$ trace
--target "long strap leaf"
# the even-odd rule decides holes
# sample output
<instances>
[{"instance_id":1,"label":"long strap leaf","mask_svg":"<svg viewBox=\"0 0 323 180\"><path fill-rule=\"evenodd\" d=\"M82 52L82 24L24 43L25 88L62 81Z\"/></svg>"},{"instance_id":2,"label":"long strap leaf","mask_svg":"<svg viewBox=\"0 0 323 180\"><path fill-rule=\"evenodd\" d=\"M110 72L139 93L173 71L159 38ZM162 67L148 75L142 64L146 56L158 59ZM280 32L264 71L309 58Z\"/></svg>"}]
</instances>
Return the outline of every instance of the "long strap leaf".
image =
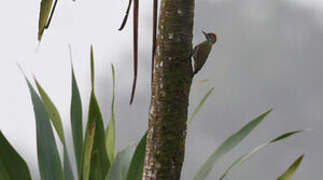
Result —
<instances>
[{"instance_id":1,"label":"long strap leaf","mask_svg":"<svg viewBox=\"0 0 323 180\"><path fill-rule=\"evenodd\" d=\"M53 0L43 0L41 1L40 12L39 18L38 33L38 40L41 41L44 31L44 30L48 28L53 16L54 12L56 8L57 2L57 0L55 0L54 5L53 4Z\"/></svg>"},{"instance_id":2,"label":"long strap leaf","mask_svg":"<svg viewBox=\"0 0 323 180\"><path fill-rule=\"evenodd\" d=\"M113 162L109 171L105 179L106 180L141 180L143 171L144 159L145 154L146 138L147 132L146 132L139 142L133 145L128 146L125 148L120 152L118 154L116 158Z\"/></svg>"},{"instance_id":3,"label":"long strap leaf","mask_svg":"<svg viewBox=\"0 0 323 180\"><path fill-rule=\"evenodd\" d=\"M94 89L95 80L95 76L94 61L94 56L93 47L91 44L90 51L90 66L91 70L90 68L91 72L90 70L91 74L91 87L93 91Z\"/></svg>"},{"instance_id":4,"label":"long strap leaf","mask_svg":"<svg viewBox=\"0 0 323 180\"><path fill-rule=\"evenodd\" d=\"M145 154L146 140L147 132L146 132L137 145L133 156L132 157L127 175L127 176L126 180L141 180L143 172L144 162Z\"/></svg>"},{"instance_id":5,"label":"long strap leaf","mask_svg":"<svg viewBox=\"0 0 323 180\"><path fill-rule=\"evenodd\" d=\"M31 180L31 178L29 170L27 165L23 158L20 156L14 148L8 141L0 130L0 179L7 180L7 179L14 180L23 180L21 179L27 180Z\"/></svg>"},{"instance_id":6,"label":"long strap leaf","mask_svg":"<svg viewBox=\"0 0 323 180\"><path fill-rule=\"evenodd\" d=\"M197 107L195 108L191 116L188 120L187 124L190 124L192 121L196 116L201 108L204 104L206 100L207 100L209 96L212 92L214 89L214 87L212 87L204 96L201 100Z\"/></svg>"},{"instance_id":7,"label":"long strap leaf","mask_svg":"<svg viewBox=\"0 0 323 180\"><path fill-rule=\"evenodd\" d=\"M115 161L112 164L108 174L105 179L106 180L125 180L127 175L127 172L129 168L130 162L136 149L136 145L130 145L117 154Z\"/></svg>"},{"instance_id":8,"label":"long strap leaf","mask_svg":"<svg viewBox=\"0 0 323 180\"><path fill-rule=\"evenodd\" d=\"M65 143L64 132L61 118L58 111L56 107L50 98L42 87L39 83L35 77L34 79L35 83L41 97L42 101L50 119L51 120L56 131L60 139L63 144Z\"/></svg>"},{"instance_id":9,"label":"long strap leaf","mask_svg":"<svg viewBox=\"0 0 323 180\"><path fill-rule=\"evenodd\" d=\"M221 157L232 149L242 141L258 124L262 122L262 120L272 111L270 110L269 110L251 121L243 127L238 131L225 140L209 157L207 160L201 167L195 175L193 179L196 180L204 180L208 175L214 166L215 164Z\"/></svg>"},{"instance_id":10,"label":"long strap leaf","mask_svg":"<svg viewBox=\"0 0 323 180\"><path fill-rule=\"evenodd\" d=\"M61 117L55 105L42 87L39 82L35 79L35 81L36 85L41 97L41 99L47 112L50 119L53 124L56 131L63 145L63 149L64 159L63 163L64 165L64 172L65 180L74 180L74 176L73 174L71 165L67 149L67 147L64 136L64 131L62 123Z\"/></svg>"},{"instance_id":11,"label":"long strap leaf","mask_svg":"<svg viewBox=\"0 0 323 180\"><path fill-rule=\"evenodd\" d=\"M72 96L70 112L71 120L71 124L73 140L75 155L78 172L79 176L81 172L81 158L83 143L83 138L82 111L82 104L80 95L77 83L75 78L74 71L72 68Z\"/></svg>"},{"instance_id":12,"label":"long strap leaf","mask_svg":"<svg viewBox=\"0 0 323 180\"><path fill-rule=\"evenodd\" d=\"M290 166L281 176L276 179L279 180L290 180L290 179L294 173L295 173L302 161L304 156L304 154L303 154L297 158Z\"/></svg>"},{"instance_id":13,"label":"long strap leaf","mask_svg":"<svg viewBox=\"0 0 323 180\"><path fill-rule=\"evenodd\" d=\"M237 167L247 160L248 159L257 152L261 150L265 147L271 144L285 139L293 135L297 134L301 132L303 132L306 130L296 130L298 131L294 131L286 133L285 133L279 136L278 137L271 140L256 147L252 150L251 151L244 154L235 161L233 162L229 168L228 167L222 176L221 176L220 180L222 180L231 172L233 168Z\"/></svg>"},{"instance_id":14,"label":"long strap leaf","mask_svg":"<svg viewBox=\"0 0 323 180\"><path fill-rule=\"evenodd\" d=\"M83 150L82 169L82 174L80 179L83 180L88 180L90 175L91 161L92 152L93 148L95 133L96 124L95 121L93 121L90 127L86 137L85 137Z\"/></svg>"},{"instance_id":15,"label":"long strap leaf","mask_svg":"<svg viewBox=\"0 0 323 180\"><path fill-rule=\"evenodd\" d=\"M110 162L112 162L114 158L115 140L115 116L114 111L115 93L115 72L113 64L111 64L112 74L113 84L112 95L111 110L110 114L109 123L106 129L106 133L105 131L106 137L106 147L108 155Z\"/></svg>"},{"instance_id":16,"label":"long strap leaf","mask_svg":"<svg viewBox=\"0 0 323 180\"><path fill-rule=\"evenodd\" d=\"M209 79L201 79L203 80L195 81L191 84L193 85L197 85L205 83L209 81Z\"/></svg>"},{"instance_id":17,"label":"long strap leaf","mask_svg":"<svg viewBox=\"0 0 323 180\"><path fill-rule=\"evenodd\" d=\"M82 156L83 139L83 135L82 110L82 105L81 98L78 86L74 72L73 64L71 62L72 82L72 94L70 111L70 115L72 132L74 148L75 155L77 167L78 175L81 176L81 168L82 160L81 162ZM71 60L72 62L72 57L71 46L70 49Z\"/></svg>"},{"instance_id":18,"label":"long strap leaf","mask_svg":"<svg viewBox=\"0 0 323 180\"><path fill-rule=\"evenodd\" d=\"M50 120L44 105L36 92L27 78L26 79L29 88L33 104L36 121L37 146L38 158L39 167L40 175L42 180L63 180L64 178L63 171L60 160L52 128L50 124Z\"/></svg>"},{"instance_id":19,"label":"long strap leaf","mask_svg":"<svg viewBox=\"0 0 323 180\"><path fill-rule=\"evenodd\" d=\"M63 147L63 157L64 157L63 161L64 167L63 166L64 170L64 174L65 180L75 180L73 173L72 167L70 161L68 153L66 144L64 144Z\"/></svg>"},{"instance_id":20,"label":"long strap leaf","mask_svg":"<svg viewBox=\"0 0 323 180\"><path fill-rule=\"evenodd\" d=\"M102 180L105 176L107 174L108 170L110 167L110 162L108 157L107 154L105 142L105 134L103 121L101 112L95 95L94 88L94 66L93 49L91 45L91 81L92 87L89 105L88 119L86 129L85 138L88 138L92 123L95 122L96 126L95 133L93 148L91 156L91 166L90 175L89 179L94 180ZM84 154L83 157L84 159Z\"/></svg>"}]
</instances>

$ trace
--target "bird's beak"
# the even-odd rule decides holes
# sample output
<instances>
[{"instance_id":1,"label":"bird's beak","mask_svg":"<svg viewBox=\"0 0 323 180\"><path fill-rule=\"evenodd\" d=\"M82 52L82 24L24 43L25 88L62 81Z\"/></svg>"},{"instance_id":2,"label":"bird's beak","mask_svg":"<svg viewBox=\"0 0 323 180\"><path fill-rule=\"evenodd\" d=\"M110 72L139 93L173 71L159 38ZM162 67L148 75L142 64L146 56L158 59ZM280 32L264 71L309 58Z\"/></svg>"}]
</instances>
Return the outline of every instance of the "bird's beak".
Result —
<instances>
[{"instance_id":1,"label":"bird's beak","mask_svg":"<svg viewBox=\"0 0 323 180\"><path fill-rule=\"evenodd\" d=\"M208 34L206 32L202 31L202 32L204 35L207 40L208 38Z\"/></svg>"},{"instance_id":2,"label":"bird's beak","mask_svg":"<svg viewBox=\"0 0 323 180\"><path fill-rule=\"evenodd\" d=\"M207 35L207 33L203 31L202 32L206 37Z\"/></svg>"}]
</instances>

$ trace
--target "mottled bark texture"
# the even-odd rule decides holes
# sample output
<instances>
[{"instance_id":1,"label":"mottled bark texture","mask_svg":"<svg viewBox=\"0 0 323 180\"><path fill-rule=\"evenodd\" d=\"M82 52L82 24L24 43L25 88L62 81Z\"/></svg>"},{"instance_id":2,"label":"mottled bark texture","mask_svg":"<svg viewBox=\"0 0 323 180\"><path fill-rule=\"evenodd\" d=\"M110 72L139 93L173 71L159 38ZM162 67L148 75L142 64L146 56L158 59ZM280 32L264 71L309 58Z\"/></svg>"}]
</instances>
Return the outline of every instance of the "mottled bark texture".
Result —
<instances>
[{"instance_id":1,"label":"mottled bark texture","mask_svg":"<svg viewBox=\"0 0 323 180\"><path fill-rule=\"evenodd\" d=\"M191 61L192 41L192 37L194 10L194 0L162 0L159 19L157 43L155 57L153 78L152 87L152 93L149 117L149 126L147 138L145 161L144 167L144 171L142 180L179 180L180 178L184 156L186 133L186 126L190 88L192 81L192 65Z\"/></svg>"}]
</instances>

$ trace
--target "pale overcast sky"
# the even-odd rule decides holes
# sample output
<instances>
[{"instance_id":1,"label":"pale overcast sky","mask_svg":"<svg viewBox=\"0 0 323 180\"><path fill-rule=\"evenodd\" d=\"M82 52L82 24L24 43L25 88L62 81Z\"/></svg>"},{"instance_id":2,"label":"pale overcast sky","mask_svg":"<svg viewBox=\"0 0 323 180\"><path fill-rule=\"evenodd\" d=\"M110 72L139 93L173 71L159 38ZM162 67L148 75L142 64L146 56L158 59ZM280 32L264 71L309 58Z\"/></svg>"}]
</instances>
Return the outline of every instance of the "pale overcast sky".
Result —
<instances>
[{"instance_id":1,"label":"pale overcast sky","mask_svg":"<svg viewBox=\"0 0 323 180\"><path fill-rule=\"evenodd\" d=\"M229 135L249 120L270 108L274 108L273 112L255 132L223 161L221 166L210 174L209 180L214 180L219 174L232 160L253 147L286 131L303 128L313 128L312 132L303 134L264 150L248 161L231 175L231 179L271 180L278 176L298 155L305 153L305 160L294 178L295 180L316 179L323 177L321 169L323 162L322 128L323 90L323 53L322 49L323 35L323 0L213 0L197 0L194 33L194 44L202 39L201 30L218 32L219 39L205 68L199 74L197 79L210 78L209 82L200 86L192 86L191 105L195 105L209 87L215 86L214 92L189 130L188 135L186 157L182 179L189 180L211 152ZM20 63L28 76L35 75L57 106L63 118L67 133L70 137L69 121L70 85L70 63L68 49L68 44L72 45L75 70L83 99L83 105L86 110L89 94L89 50L90 44L94 45L97 91L104 118L108 120L111 89L110 62L115 63L117 79L117 99L116 112L118 149L139 139L146 128L149 102L151 27L151 1L140 1L140 70L134 106L129 107L128 103L132 78L132 50L131 15L124 31L120 33L117 29L121 22L127 5L127 0L77 0L73 2L69 0L59 1L51 26L45 33L40 48L36 54L37 45L38 17L40 0L21 1L1 1L0 6L0 49L0 80L2 84L0 91L0 106L1 110L0 129L26 160L33 174L34 179L38 180L36 149L35 122L29 93L23 77L16 64Z\"/></svg>"}]
</instances>

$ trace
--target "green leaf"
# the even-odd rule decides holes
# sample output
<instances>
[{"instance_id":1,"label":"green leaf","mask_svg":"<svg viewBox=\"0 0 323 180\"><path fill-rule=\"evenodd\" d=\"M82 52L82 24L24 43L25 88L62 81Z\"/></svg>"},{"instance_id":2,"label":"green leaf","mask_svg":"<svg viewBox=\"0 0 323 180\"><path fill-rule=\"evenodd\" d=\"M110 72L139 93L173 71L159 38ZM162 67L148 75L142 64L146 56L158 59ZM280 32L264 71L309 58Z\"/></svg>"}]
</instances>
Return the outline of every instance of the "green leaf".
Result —
<instances>
[{"instance_id":1,"label":"green leaf","mask_svg":"<svg viewBox=\"0 0 323 180\"><path fill-rule=\"evenodd\" d=\"M208 79L203 79L201 80L192 82L194 83L192 84L196 85L208 82L210 80Z\"/></svg>"},{"instance_id":2,"label":"green leaf","mask_svg":"<svg viewBox=\"0 0 323 180\"><path fill-rule=\"evenodd\" d=\"M59 113L55 105L45 91L37 80L38 79L34 78L36 85L41 97L41 99L47 112L50 119L63 145L64 161L64 172L65 180L72 180L74 179L68 153L64 136L64 131L61 118Z\"/></svg>"},{"instance_id":3,"label":"green leaf","mask_svg":"<svg viewBox=\"0 0 323 180\"><path fill-rule=\"evenodd\" d=\"M60 160L55 140L54 135L47 112L44 105L35 90L32 86L28 79L26 78L27 83L29 88L32 100L36 121L37 146L38 157L38 161L40 174L42 180L63 180L64 178Z\"/></svg>"},{"instance_id":4,"label":"green leaf","mask_svg":"<svg viewBox=\"0 0 323 180\"><path fill-rule=\"evenodd\" d=\"M106 176L105 180L125 180L127 175L130 163L134 153L136 149L136 145L131 145L127 147L120 152L118 154L112 164L107 176Z\"/></svg>"},{"instance_id":5,"label":"green leaf","mask_svg":"<svg viewBox=\"0 0 323 180\"><path fill-rule=\"evenodd\" d=\"M86 129L85 137L86 139L88 135L89 137L89 132L91 128L91 125L94 121L96 125L94 141L94 143L92 152L91 157L91 163L90 178L88 179L95 180L102 180L105 176L107 174L108 170L110 167L110 162L108 158L106 149L105 140L105 136L104 125L100 109L95 95L94 88L94 66L93 49L91 45L91 83L92 87L89 105L88 119Z\"/></svg>"},{"instance_id":6,"label":"green leaf","mask_svg":"<svg viewBox=\"0 0 323 180\"><path fill-rule=\"evenodd\" d=\"M298 130L289 132L281 135L274 139L269 142L272 143L279 141L283 139L288 138L288 137L301 132L309 131L309 129L304 129L306 130Z\"/></svg>"},{"instance_id":7,"label":"green leaf","mask_svg":"<svg viewBox=\"0 0 323 180\"><path fill-rule=\"evenodd\" d=\"M214 87L212 87L204 96L201 100L197 107L195 108L190 118L188 119L187 124L190 124L195 117L198 113L201 108L204 104L206 100L207 100L209 96L212 92L214 89Z\"/></svg>"},{"instance_id":8,"label":"green leaf","mask_svg":"<svg viewBox=\"0 0 323 180\"><path fill-rule=\"evenodd\" d=\"M233 162L229 168L228 167L222 176L221 176L220 180L222 180L229 174L232 169L237 167L247 160L248 159L257 152L261 150L265 147L271 144L285 139L291 136L301 132L303 132L306 130L296 130L298 131L294 131L286 133L285 133L272 140L262 144L258 146L249 152L248 152L244 154L235 161Z\"/></svg>"},{"instance_id":9,"label":"green leaf","mask_svg":"<svg viewBox=\"0 0 323 180\"><path fill-rule=\"evenodd\" d=\"M87 135L85 138L83 150L82 174L82 176L80 179L84 180L88 180L90 175L91 159L92 152L94 141L95 134L95 130L96 126L95 121L93 121L90 127Z\"/></svg>"},{"instance_id":10,"label":"green leaf","mask_svg":"<svg viewBox=\"0 0 323 180\"><path fill-rule=\"evenodd\" d=\"M55 0L54 6L53 4L53 0L42 0L41 3L40 10L38 32L38 40L40 41L42 38L43 33L46 28L48 28L49 25L54 12L56 7L57 1L58 0Z\"/></svg>"},{"instance_id":11,"label":"green leaf","mask_svg":"<svg viewBox=\"0 0 323 180\"><path fill-rule=\"evenodd\" d=\"M38 38L39 42L41 40L44 30L47 24L48 19L51 9L53 2L53 0L42 0L41 3L40 11L39 22Z\"/></svg>"},{"instance_id":12,"label":"green leaf","mask_svg":"<svg viewBox=\"0 0 323 180\"><path fill-rule=\"evenodd\" d=\"M81 173L81 167L82 160L81 162L82 156L83 139L83 135L82 114L82 104L79 90L75 76L73 66L72 64L72 95L70 111L70 115L73 140L75 155L77 167L78 174L80 177Z\"/></svg>"},{"instance_id":13,"label":"green leaf","mask_svg":"<svg viewBox=\"0 0 323 180\"><path fill-rule=\"evenodd\" d=\"M303 153L302 155L295 160L292 164L281 176L276 179L279 180L290 180L290 179L297 169L301 163L303 159L304 155Z\"/></svg>"},{"instance_id":14,"label":"green leaf","mask_svg":"<svg viewBox=\"0 0 323 180\"><path fill-rule=\"evenodd\" d=\"M94 88L95 79L94 62L94 58L93 47L91 44L90 51L90 60L91 74L91 86L93 90Z\"/></svg>"},{"instance_id":15,"label":"green leaf","mask_svg":"<svg viewBox=\"0 0 323 180\"><path fill-rule=\"evenodd\" d=\"M106 137L106 147L108 155L110 162L112 162L114 158L115 140L115 116L114 111L115 93L115 72L113 64L111 64L112 72L113 86L112 95L111 110L110 114L109 123L106 129L106 133L105 131Z\"/></svg>"},{"instance_id":16,"label":"green leaf","mask_svg":"<svg viewBox=\"0 0 323 180\"><path fill-rule=\"evenodd\" d=\"M225 154L235 147L237 145L265 118L272 110L269 110L251 121L243 127L238 131L225 140L209 157L206 162L205 162L194 176L194 180L204 180L208 175L214 166L217 161Z\"/></svg>"},{"instance_id":17,"label":"green leaf","mask_svg":"<svg viewBox=\"0 0 323 180\"><path fill-rule=\"evenodd\" d=\"M0 179L5 180L23 180L21 179L27 180L31 180L30 172L26 163L13 147L8 141L0 130Z\"/></svg>"},{"instance_id":18,"label":"green leaf","mask_svg":"<svg viewBox=\"0 0 323 180\"><path fill-rule=\"evenodd\" d=\"M146 141L147 131L146 132L139 142L137 146L133 156L132 157L127 175L127 179L125 180L141 180L142 178L143 171L144 167L145 149L146 145Z\"/></svg>"},{"instance_id":19,"label":"green leaf","mask_svg":"<svg viewBox=\"0 0 323 180\"><path fill-rule=\"evenodd\" d=\"M75 180L72 169L72 166L71 166L69 157L66 145L65 143L63 146L63 151L64 151L63 153L64 157L63 161L64 165L64 174L65 180Z\"/></svg>"},{"instance_id":20,"label":"green leaf","mask_svg":"<svg viewBox=\"0 0 323 180\"><path fill-rule=\"evenodd\" d=\"M64 136L64 132L61 118L58 111L56 107L50 98L44 90L39 83L35 77L34 79L35 83L41 97L42 101L50 119L51 120L56 131L62 143L64 144L65 140Z\"/></svg>"},{"instance_id":21,"label":"green leaf","mask_svg":"<svg viewBox=\"0 0 323 180\"><path fill-rule=\"evenodd\" d=\"M0 160L0 179L5 180L10 180L10 177L6 167L4 165Z\"/></svg>"},{"instance_id":22,"label":"green leaf","mask_svg":"<svg viewBox=\"0 0 323 180\"><path fill-rule=\"evenodd\" d=\"M106 177L105 176L105 180L141 180L143 172L144 160L145 153L146 139L147 132L146 132L139 142L133 145L128 146L125 148L120 152L118 154L116 158L113 162L109 171Z\"/></svg>"},{"instance_id":23,"label":"green leaf","mask_svg":"<svg viewBox=\"0 0 323 180\"><path fill-rule=\"evenodd\" d=\"M108 170L110 166L110 162L107 155L105 143L105 135L103 122L102 117L99 106L96 99L94 92L92 91L90 100L89 111L88 119L85 137L88 136L90 126L94 121L96 124L95 135L94 139L94 143L91 160L91 164L90 179L93 180L98 180L96 179L102 180L101 176L102 177L104 177L108 171Z\"/></svg>"}]
</instances>

